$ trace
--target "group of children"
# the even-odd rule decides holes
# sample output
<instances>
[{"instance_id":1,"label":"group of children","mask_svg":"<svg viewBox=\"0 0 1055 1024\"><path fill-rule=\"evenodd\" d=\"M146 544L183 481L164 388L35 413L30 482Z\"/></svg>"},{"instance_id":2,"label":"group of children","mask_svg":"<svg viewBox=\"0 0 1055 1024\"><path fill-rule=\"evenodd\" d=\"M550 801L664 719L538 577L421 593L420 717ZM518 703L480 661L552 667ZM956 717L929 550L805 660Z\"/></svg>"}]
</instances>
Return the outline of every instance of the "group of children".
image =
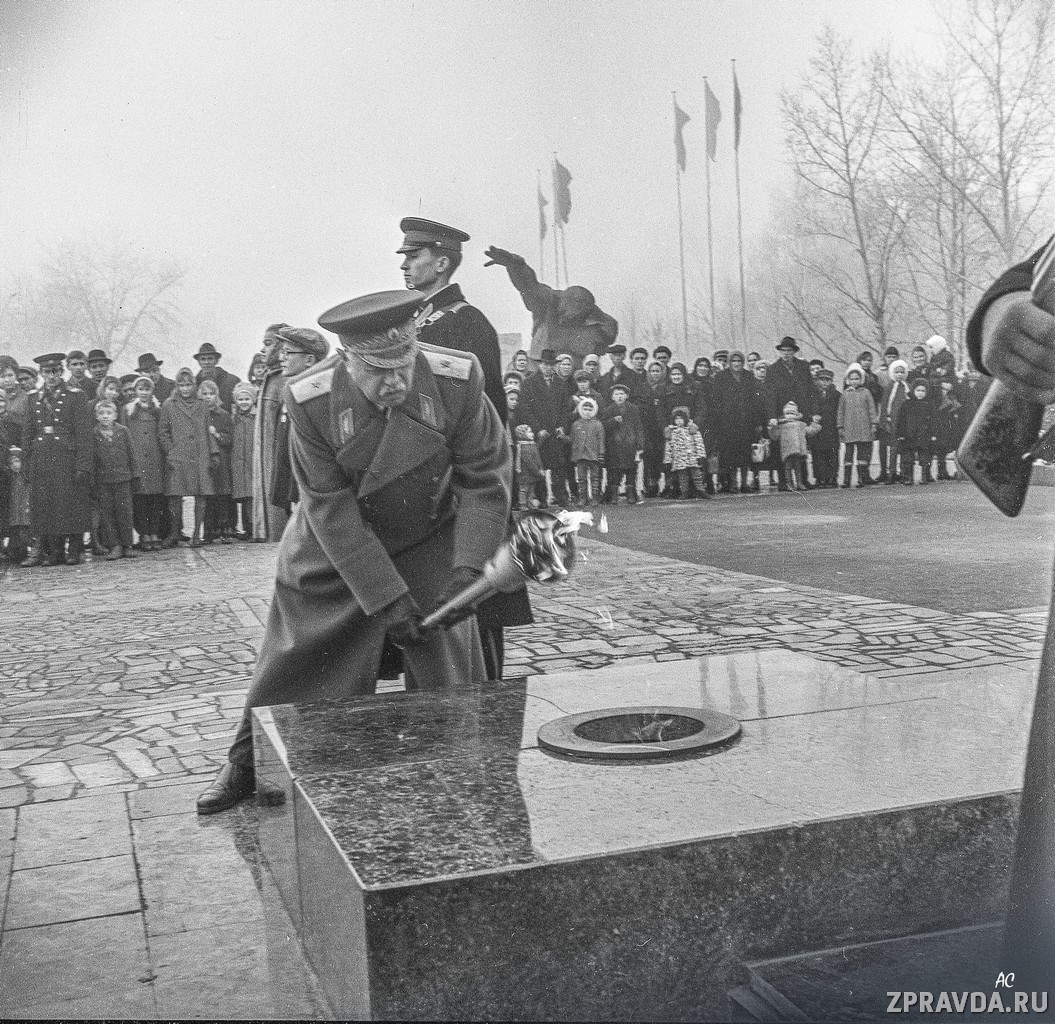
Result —
<instances>
[{"instance_id":1,"label":"group of children","mask_svg":"<svg viewBox=\"0 0 1055 1024\"><path fill-rule=\"evenodd\" d=\"M119 380L108 376L100 385L92 407L94 415L92 472L89 483L92 500L92 550L108 560L135 557L135 549L146 551L175 547L181 539L183 498L194 497L194 524L190 547L215 542L227 544L252 538L252 489L257 387L245 381L234 386L232 411L224 409L216 382L207 379L198 384L191 369L179 370L171 396L159 403L151 378L141 375L123 393ZM8 557L20 561L29 545L29 516L23 505L27 487L20 443L21 427L7 412L7 397L0 389L0 442L6 457L0 460L0 505L7 509Z\"/></svg>"}]
</instances>

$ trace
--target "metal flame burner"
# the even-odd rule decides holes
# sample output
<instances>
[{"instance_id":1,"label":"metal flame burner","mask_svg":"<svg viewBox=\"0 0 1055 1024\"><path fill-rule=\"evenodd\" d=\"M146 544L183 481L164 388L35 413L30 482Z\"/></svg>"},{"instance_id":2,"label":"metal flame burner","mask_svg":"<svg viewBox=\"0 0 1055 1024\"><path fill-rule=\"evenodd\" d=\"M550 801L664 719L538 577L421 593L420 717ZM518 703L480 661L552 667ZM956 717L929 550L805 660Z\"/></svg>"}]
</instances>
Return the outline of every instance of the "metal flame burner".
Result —
<instances>
[{"instance_id":1,"label":"metal flame burner","mask_svg":"<svg viewBox=\"0 0 1055 1024\"><path fill-rule=\"evenodd\" d=\"M728 715L705 709L665 706L639 706L597 710L566 716L543 725L538 732L539 746L549 751L580 759L615 761L651 761L705 753L727 744L737 738L742 730L740 722Z\"/></svg>"}]
</instances>

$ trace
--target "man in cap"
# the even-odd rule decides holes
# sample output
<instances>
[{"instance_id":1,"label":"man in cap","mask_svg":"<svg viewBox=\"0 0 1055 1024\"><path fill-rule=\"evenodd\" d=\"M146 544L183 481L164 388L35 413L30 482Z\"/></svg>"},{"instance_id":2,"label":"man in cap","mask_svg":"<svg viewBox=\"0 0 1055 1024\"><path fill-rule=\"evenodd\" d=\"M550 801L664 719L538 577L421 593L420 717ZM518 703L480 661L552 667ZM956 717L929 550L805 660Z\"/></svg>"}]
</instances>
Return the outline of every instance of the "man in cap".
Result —
<instances>
[{"instance_id":1,"label":"man in cap","mask_svg":"<svg viewBox=\"0 0 1055 1024\"><path fill-rule=\"evenodd\" d=\"M462 261L462 245L471 237L463 231L425 218L405 217L399 224L404 236L397 253L403 256L401 268L407 288L423 293L426 297L416 316L420 340L425 343L472 353L480 362L484 374L485 392L505 422L505 395L502 386L501 355L496 331L482 311L467 302L459 285L450 281Z\"/></svg>"},{"instance_id":2,"label":"man in cap","mask_svg":"<svg viewBox=\"0 0 1055 1024\"><path fill-rule=\"evenodd\" d=\"M222 355L210 342L201 343L199 350L193 357L200 364L200 369L195 379L198 386L205 380L211 380L215 382L219 390L221 404L226 411L231 412L233 400L233 389L240 379L218 365Z\"/></svg>"},{"instance_id":3,"label":"man in cap","mask_svg":"<svg viewBox=\"0 0 1055 1024\"><path fill-rule=\"evenodd\" d=\"M39 378L39 373L35 368L28 366L20 366L16 372L16 378L20 387L24 393L28 394L37 389Z\"/></svg>"},{"instance_id":4,"label":"man in cap","mask_svg":"<svg viewBox=\"0 0 1055 1024\"><path fill-rule=\"evenodd\" d=\"M543 348L571 354L575 362L574 369L581 367L583 357L591 353L602 355L615 340L618 332L618 323L614 318L599 309L591 292L580 286L572 286L560 291L539 281L534 271L520 255L493 246L485 251L487 261L484 266L499 265L505 267L512 283L520 293L526 307L533 315L533 330L530 356L536 366Z\"/></svg>"},{"instance_id":5,"label":"man in cap","mask_svg":"<svg viewBox=\"0 0 1055 1024\"><path fill-rule=\"evenodd\" d=\"M714 368L714 375L727 370L729 361L729 351L724 349L718 349L713 354L712 365Z\"/></svg>"},{"instance_id":6,"label":"man in cap","mask_svg":"<svg viewBox=\"0 0 1055 1024\"><path fill-rule=\"evenodd\" d=\"M329 353L329 343L319 332L309 328L284 327L277 332L282 339L279 355L282 376L287 386L295 378L326 358ZM270 505L280 507L288 517L298 497L290 456L290 431L288 410L284 398L275 431L272 480L269 498Z\"/></svg>"},{"instance_id":7,"label":"man in cap","mask_svg":"<svg viewBox=\"0 0 1055 1024\"><path fill-rule=\"evenodd\" d=\"M79 384L90 398L96 398L98 389L108 373L112 361L102 349L91 349L87 356L87 362L88 376Z\"/></svg>"},{"instance_id":8,"label":"man in cap","mask_svg":"<svg viewBox=\"0 0 1055 1024\"><path fill-rule=\"evenodd\" d=\"M83 534L90 528L91 516L90 492L94 454L94 418L86 392L63 379L63 353L51 353L35 357L45 383L29 396L24 445L29 472L32 531L40 540L40 549L24 561L22 566L77 564L83 561Z\"/></svg>"},{"instance_id":9,"label":"man in cap","mask_svg":"<svg viewBox=\"0 0 1055 1024\"><path fill-rule=\"evenodd\" d=\"M607 396L614 385L619 384L626 387L629 399L639 410L651 405L651 391L646 374L637 374L630 368L625 365L626 346L616 342L607 349L612 365L611 369L601 376L598 386L603 396Z\"/></svg>"},{"instance_id":10,"label":"man in cap","mask_svg":"<svg viewBox=\"0 0 1055 1024\"><path fill-rule=\"evenodd\" d=\"M653 351L653 359L661 364L664 370L665 376L666 369L672 358L672 351L667 345L659 345Z\"/></svg>"},{"instance_id":11,"label":"man in cap","mask_svg":"<svg viewBox=\"0 0 1055 1024\"><path fill-rule=\"evenodd\" d=\"M286 341L282 331L290 327L284 323L274 323L266 329L263 340L263 352L265 359L265 371L257 401L257 413L254 431L253 506L253 540L261 542L279 542L288 521L289 513L285 508L270 501L274 490L276 439L284 409L286 382L282 369L281 352Z\"/></svg>"},{"instance_id":12,"label":"man in cap","mask_svg":"<svg viewBox=\"0 0 1055 1024\"><path fill-rule=\"evenodd\" d=\"M450 281L462 261L462 247L471 237L462 230L424 218L406 217L399 224L404 236L397 253L404 257L401 266L407 288L423 293L426 297L416 316L420 342L470 353L479 360L483 372L485 393L495 407L503 424L507 421L506 396L503 386L500 348L496 331L483 312L467 302L459 286ZM526 587L509 594L500 593L480 604L477 613L488 678L502 679L504 663L504 626L531 625L533 620Z\"/></svg>"},{"instance_id":13,"label":"man in cap","mask_svg":"<svg viewBox=\"0 0 1055 1024\"><path fill-rule=\"evenodd\" d=\"M171 396L175 388L175 381L162 375L161 367L164 361L156 358L153 353L146 353L138 356L137 368L140 374L149 377L153 384L155 397L159 403L164 401Z\"/></svg>"},{"instance_id":14,"label":"man in cap","mask_svg":"<svg viewBox=\"0 0 1055 1024\"><path fill-rule=\"evenodd\" d=\"M473 355L419 344L413 317L424 296L411 292L383 292L346 302L319 317L320 326L339 335L343 350L294 379L288 388L292 462L301 498L280 544L275 592L242 723L226 764L213 786L198 798L199 814L220 812L252 794L255 787L250 707L374 693L385 637L404 647L408 687L440 690L484 679L484 666L475 618L447 620L441 630L421 631L421 614L464 590L481 572L505 535L510 505L511 459L505 432L493 405L484 398L481 366Z\"/></svg>"}]
</instances>

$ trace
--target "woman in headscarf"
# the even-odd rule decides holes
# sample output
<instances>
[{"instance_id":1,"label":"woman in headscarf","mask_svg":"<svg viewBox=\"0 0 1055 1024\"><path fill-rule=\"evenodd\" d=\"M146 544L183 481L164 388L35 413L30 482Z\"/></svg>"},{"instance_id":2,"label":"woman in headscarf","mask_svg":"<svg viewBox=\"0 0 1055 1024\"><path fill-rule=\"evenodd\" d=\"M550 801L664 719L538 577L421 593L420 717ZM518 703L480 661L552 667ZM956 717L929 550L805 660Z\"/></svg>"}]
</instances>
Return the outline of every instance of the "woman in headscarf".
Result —
<instances>
[{"instance_id":1,"label":"woman in headscarf","mask_svg":"<svg viewBox=\"0 0 1055 1024\"><path fill-rule=\"evenodd\" d=\"M715 380L711 361L705 357L698 357L694 363L691 384L694 395L691 409L694 420L700 428L708 454L709 464L716 453L716 409ZM712 496L715 492L714 479L707 465L703 469L707 493Z\"/></svg>"},{"instance_id":2,"label":"woman in headscarf","mask_svg":"<svg viewBox=\"0 0 1055 1024\"><path fill-rule=\"evenodd\" d=\"M742 352L734 351L730 353L728 369L721 372L715 381L714 391L716 408L715 431L720 467L720 491L724 493L738 493L749 488L748 474L751 463L751 447L756 437L752 415L753 379L745 372L745 360Z\"/></svg>"}]
</instances>

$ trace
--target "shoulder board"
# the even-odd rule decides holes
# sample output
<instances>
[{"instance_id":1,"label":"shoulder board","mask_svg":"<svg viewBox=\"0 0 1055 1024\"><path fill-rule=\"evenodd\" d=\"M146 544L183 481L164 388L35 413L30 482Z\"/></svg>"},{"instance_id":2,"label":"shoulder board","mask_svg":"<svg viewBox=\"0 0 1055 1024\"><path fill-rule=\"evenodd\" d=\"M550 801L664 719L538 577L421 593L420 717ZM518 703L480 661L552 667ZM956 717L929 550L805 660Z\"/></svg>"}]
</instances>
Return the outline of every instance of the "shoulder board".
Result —
<instances>
[{"instance_id":1,"label":"shoulder board","mask_svg":"<svg viewBox=\"0 0 1055 1024\"><path fill-rule=\"evenodd\" d=\"M422 344L421 351L429 363L430 368L434 374L460 380L468 380L471 375L474 361L473 357L453 350Z\"/></svg>"},{"instance_id":2,"label":"shoulder board","mask_svg":"<svg viewBox=\"0 0 1055 1024\"><path fill-rule=\"evenodd\" d=\"M333 374L335 369L332 365L317 372L309 372L306 376L298 377L288 385L288 394L296 403L300 404L327 394L331 391Z\"/></svg>"}]
</instances>

